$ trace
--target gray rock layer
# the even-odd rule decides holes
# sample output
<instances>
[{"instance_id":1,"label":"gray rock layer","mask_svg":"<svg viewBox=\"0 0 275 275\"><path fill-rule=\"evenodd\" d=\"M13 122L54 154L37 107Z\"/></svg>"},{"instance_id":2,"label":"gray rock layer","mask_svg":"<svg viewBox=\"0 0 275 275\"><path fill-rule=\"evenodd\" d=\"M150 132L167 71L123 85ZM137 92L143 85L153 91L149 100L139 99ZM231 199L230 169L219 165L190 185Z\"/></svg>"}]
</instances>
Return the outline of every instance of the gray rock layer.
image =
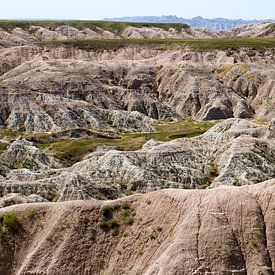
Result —
<instances>
[{"instance_id":1,"label":"gray rock layer","mask_svg":"<svg viewBox=\"0 0 275 275\"><path fill-rule=\"evenodd\" d=\"M215 126L199 137L178 139L170 142L160 142L148 141L141 150L125 152L113 150L98 150L86 156L84 160L68 168L52 169L51 165L55 162L50 162L47 167L37 171L25 170L12 170L0 181L0 197L13 193L18 193L25 196L29 196L35 194L51 201L57 200L61 201L96 198L108 198L112 199L123 196L132 192L147 192L167 188L197 188L216 187L222 185L233 185L237 186L255 184L275 177L275 144L273 138L266 138L274 135L274 123L264 126L260 126L252 122L242 119L229 119ZM28 150L20 155L16 149L20 141L15 141L2 156L15 156L13 160L23 161L25 157L33 156L33 162L37 162L37 155L29 153L36 149L32 147L24 147L25 141L21 141L20 149ZM45 154L43 158L48 158Z\"/></svg>"}]
</instances>

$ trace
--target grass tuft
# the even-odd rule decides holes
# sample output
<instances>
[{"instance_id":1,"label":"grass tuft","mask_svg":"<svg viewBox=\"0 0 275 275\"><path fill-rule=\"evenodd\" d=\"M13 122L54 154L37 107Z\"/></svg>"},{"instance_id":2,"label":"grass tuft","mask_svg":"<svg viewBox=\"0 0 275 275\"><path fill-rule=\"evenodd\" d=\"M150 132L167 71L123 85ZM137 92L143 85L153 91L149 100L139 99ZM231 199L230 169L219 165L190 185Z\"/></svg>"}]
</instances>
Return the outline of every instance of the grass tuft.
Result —
<instances>
[{"instance_id":1,"label":"grass tuft","mask_svg":"<svg viewBox=\"0 0 275 275\"><path fill-rule=\"evenodd\" d=\"M1 216L0 217L0 239L2 239L5 235L7 232L13 234L18 234L23 228L22 224L15 213L7 213Z\"/></svg>"}]
</instances>

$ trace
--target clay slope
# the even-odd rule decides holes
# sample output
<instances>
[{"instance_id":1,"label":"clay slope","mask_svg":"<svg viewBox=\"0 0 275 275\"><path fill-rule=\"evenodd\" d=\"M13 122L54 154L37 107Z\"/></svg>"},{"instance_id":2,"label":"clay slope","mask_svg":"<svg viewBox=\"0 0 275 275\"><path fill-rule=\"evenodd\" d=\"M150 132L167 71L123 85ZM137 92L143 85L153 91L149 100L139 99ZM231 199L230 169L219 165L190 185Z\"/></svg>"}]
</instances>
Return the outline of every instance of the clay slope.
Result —
<instances>
[{"instance_id":1,"label":"clay slope","mask_svg":"<svg viewBox=\"0 0 275 275\"><path fill-rule=\"evenodd\" d=\"M274 243L275 239L274 208L275 181L271 180L251 187L223 187L205 191L163 190L144 195L137 195L113 202L84 201L48 204L35 204L10 207L0 211L0 215L13 212L19 229L13 232L8 225L4 225L5 233L1 240L0 275L29 274L124 274L227 274L274 274L275 258Z\"/></svg>"}]
</instances>

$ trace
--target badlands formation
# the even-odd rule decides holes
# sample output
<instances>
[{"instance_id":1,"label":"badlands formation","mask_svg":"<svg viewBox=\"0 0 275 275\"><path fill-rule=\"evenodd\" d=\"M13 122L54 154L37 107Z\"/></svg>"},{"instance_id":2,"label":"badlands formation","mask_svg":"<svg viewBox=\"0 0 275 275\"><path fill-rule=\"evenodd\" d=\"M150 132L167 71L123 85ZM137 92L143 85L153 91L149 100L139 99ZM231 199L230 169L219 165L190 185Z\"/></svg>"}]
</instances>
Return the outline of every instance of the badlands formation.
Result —
<instances>
[{"instance_id":1,"label":"badlands formation","mask_svg":"<svg viewBox=\"0 0 275 275\"><path fill-rule=\"evenodd\" d=\"M183 24L159 24L94 22L30 22L0 21L0 256L0 275L31 274L229 274L275 274L275 199L275 24L264 23L240 27L228 32L217 32L200 29L192 29Z\"/></svg>"}]
</instances>

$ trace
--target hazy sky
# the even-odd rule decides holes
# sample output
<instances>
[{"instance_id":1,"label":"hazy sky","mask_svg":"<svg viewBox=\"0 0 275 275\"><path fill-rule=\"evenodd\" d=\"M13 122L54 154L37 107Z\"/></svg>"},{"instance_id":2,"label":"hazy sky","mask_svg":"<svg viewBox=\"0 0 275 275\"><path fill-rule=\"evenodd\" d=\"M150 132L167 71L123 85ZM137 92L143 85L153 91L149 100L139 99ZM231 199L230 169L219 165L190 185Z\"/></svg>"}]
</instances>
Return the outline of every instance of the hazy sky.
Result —
<instances>
[{"instance_id":1,"label":"hazy sky","mask_svg":"<svg viewBox=\"0 0 275 275\"><path fill-rule=\"evenodd\" d=\"M114 17L144 15L176 15L181 17L190 18L199 15L209 18L220 17L232 18L259 19L275 18L275 0L157 0L81 0L2 0L0 12L0 18L4 19L9 18L45 18L52 19L56 18L73 19L101 19L105 17Z\"/></svg>"}]
</instances>

